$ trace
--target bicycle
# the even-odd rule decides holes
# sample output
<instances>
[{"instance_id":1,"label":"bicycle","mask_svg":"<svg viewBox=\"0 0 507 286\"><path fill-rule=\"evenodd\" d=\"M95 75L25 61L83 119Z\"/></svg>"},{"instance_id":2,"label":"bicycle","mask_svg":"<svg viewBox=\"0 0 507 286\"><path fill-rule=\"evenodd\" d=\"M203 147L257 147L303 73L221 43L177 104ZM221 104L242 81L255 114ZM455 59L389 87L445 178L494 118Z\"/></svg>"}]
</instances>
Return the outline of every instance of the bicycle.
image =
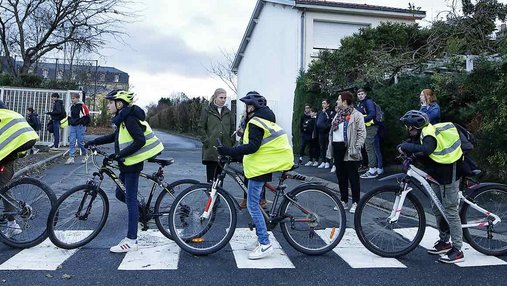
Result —
<instances>
[{"instance_id":1,"label":"bicycle","mask_svg":"<svg viewBox=\"0 0 507 286\"><path fill-rule=\"evenodd\" d=\"M287 187L284 183L287 179L305 180L304 176L291 174L290 170L282 172L276 187L265 182L264 187L274 193L274 198L269 211L261 210L265 219L268 230L273 230L279 222L284 236L291 246L303 253L310 255L317 255L325 253L333 249L340 241L344 234L346 223L345 211L342 205L331 190L322 185L307 183L298 186L289 192L285 191ZM219 186L227 175L231 176L246 194L247 189L242 171L230 166L231 158L227 156L221 161L222 171L212 183L194 185L181 192L176 198L171 208L169 216L169 226L175 242L184 250L195 255L206 255L214 253L223 248L231 239L236 229L237 219L236 209L239 205L229 192ZM251 231L256 226L249 224Z\"/></svg>"},{"instance_id":2,"label":"bicycle","mask_svg":"<svg viewBox=\"0 0 507 286\"><path fill-rule=\"evenodd\" d=\"M96 237L105 225L109 212L109 204L107 195L101 187L102 182L106 176L112 179L116 185L125 193L125 187L113 170L120 168L108 158L108 154L94 146L90 148L93 165L99 170L93 173L93 177L86 182L86 184L77 186L66 192L59 198L55 206L51 211L47 223L50 240L57 246L64 249L72 249L84 246ZM149 221L154 218L158 229L166 238L173 239L165 221L168 216L169 208L177 192L199 182L191 179L179 180L169 184L164 181L164 168L174 163L173 159L164 159L152 158L147 161L159 165L158 171L150 175L142 172L140 176L154 183L146 201L142 195L138 193L139 207L139 222L143 225L142 230L147 230ZM153 206L150 206L157 187L162 189ZM98 155L103 156L102 165L97 164L96 159Z\"/></svg>"},{"instance_id":3,"label":"bicycle","mask_svg":"<svg viewBox=\"0 0 507 286\"><path fill-rule=\"evenodd\" d=\"M406 173L395 174L384 178L379 181L398 180L399 185L388 185L377 188L366 194L359 202L356 210L354 222L357 235L364 246L370 251L380 256L387 257L399 257L407 254L418 246L424 235L426 224L425 212L419 198L412 193L413 189L409 184L412 184L430 198L444 218L447 221L442 204L428 182L439 184L425 172L411 164L414 158L403 156ZM483 254L499 256L507 254L507 185L495 183L480 183L469 177L464 177L458 195L460 206L460 216L465 240L475 249Z\"/></svg>"},{"instance_id":4,"label":"bicycle","mask_svg":"<svg viewBox=\"0 0 507 286\"><path fill-rule=\"evenodd\" d=\"M49 186L34 178L25 177L15 180L0 189L0 196L2 203L0 209L0 241L13 248L27 248L35 246L44 241L48 236L46 224L50 211L55 204L57 200L56 196ZM21 232L13 235L13 229L8 224L9 218L14 218L16 222L20 227Z\"/></svg>"}]
</instances>

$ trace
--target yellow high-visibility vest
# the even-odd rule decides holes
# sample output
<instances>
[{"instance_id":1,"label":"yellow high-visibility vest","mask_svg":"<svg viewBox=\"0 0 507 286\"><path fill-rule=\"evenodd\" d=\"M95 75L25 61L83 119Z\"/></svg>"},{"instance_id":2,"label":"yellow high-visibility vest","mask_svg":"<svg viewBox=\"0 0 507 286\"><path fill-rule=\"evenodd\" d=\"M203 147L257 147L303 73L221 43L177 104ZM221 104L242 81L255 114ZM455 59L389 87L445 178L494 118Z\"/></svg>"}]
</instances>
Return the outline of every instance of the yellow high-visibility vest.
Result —
<instances>
[{"instance_id":1,"label":"yellow high-visibility vest","mask_svg":"<svg viewBox=\"0 0 507 286\"><path fill-rule=\"evenodd\" d=\"M6 109L0 109L0 161L9 155L23 145L32 140L39 140L39 136L28 123L22 115L16 112ZM26 154L26 149L17 153L21 155Z\"/></svg>"},{"instance_id":2,"label":"yellow high-visibility vest","mask_svg":"<svg viewBox=\"0 0 507 286\"><path fill-rule=\"evenodd\" d=\"M146 127L144 134L146 142L144 146L139 150L133 154L125 158L124 165L128 166L136 164L144 161L157 155L164 150L164 147L160 140L156 137L148 123L145 121L140 121L140 123ZM120 125L118 141L119 145L119 149L122 150L128 146L134 141L132 137L127 130L124 121Z\"/></svg>"},{"instance_id":3,"label":"yellow high-visibility vest","mask_svg":"<svg viewBox=\"0 0 507 286\"><path fill-rule=\"evenodd\" d=\"M245 177L250 178L279 171L283 171L291 169L294 164L294 158L293 151L286 133L280 126L273 122L257 117L252 117L245 128L244 139L244 144L248 144L249 140L249 125L252 124L259 127L264 130L264 134L260 148L255 153L244 156L243 162Z\"/></svg>"},{"instance_id":4,"label":"yellow high-visibility vest","mask_svg":"<svg viewBox=\"0 0 507 286\"><path fill-rule=\"evenodd\" d=\"M437 142L437 146L433 153L428 156L437 163L445 164L449 164L453 163L457 161L462 157L463 153L461 147L461 143L458 131L454 124L448 122L446 123L439 123L434 125L430 124L423 128L421 134L420 138L421 142L425 136L431 136L435 138Z\"/></svg>"}]
</instances>

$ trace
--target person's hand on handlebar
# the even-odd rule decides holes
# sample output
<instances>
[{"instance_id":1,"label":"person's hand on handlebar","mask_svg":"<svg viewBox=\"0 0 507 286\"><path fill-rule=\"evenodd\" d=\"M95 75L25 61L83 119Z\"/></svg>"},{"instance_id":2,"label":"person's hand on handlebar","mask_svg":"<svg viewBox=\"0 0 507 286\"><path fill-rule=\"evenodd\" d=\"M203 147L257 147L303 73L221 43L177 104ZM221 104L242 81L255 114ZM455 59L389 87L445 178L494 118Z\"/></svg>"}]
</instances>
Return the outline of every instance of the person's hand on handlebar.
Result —
<instances>
[{"instance_id":1,"label":"person's hand on handlebar","mask_svg":"<svg viewBox=\"0 0 507 286\"><path fill-rule=\"evenodd\" d=\"M107 158L112 161L123 162L124 162L124 158L122 158L117 154L114 153L109 155L108 156Z\"/></svg>"},{"instance_id":2,"label":"person's hand on handlebar","mask_svg":"<svg viewBox=\"0 0 507 286\"><path fill-rule=\"evenodd\" d=\"M224 146L220 140L221 139L217 139L217 146L215 146L219 155L226 156L231 156L232 154L231 150L233 149L230 147Z\"/></svg>"}]
</instances>

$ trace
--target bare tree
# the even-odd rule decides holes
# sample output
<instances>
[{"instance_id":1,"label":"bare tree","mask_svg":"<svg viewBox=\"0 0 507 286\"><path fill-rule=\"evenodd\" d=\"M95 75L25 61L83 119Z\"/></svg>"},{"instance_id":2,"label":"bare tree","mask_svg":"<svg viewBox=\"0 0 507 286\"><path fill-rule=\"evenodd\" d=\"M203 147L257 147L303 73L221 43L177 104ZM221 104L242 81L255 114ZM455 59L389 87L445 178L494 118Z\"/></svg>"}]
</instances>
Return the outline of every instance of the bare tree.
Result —
<instances>
[{"instance_id":1,"label":"bare tree","mask_svg":"<svg viewBox=\"0 0 507 286\"><path fill-rule=\"evenodd\" d=\"M23 63L19 71L15 70L10 60L8 61L14 74L27 73L31 65L48 53L56 49L60 49L65 44L70 44L82 51L93 52L106 43L105 36L111 36L119 40L123 34L122 26L134 14L125 8L130 4L130 0L0 0L0 43L3 48L5 55L9 60L15 53L21 55Z\"/></svg>"},{"instance_id":2,"label":"bare tree","mask_svg":"<svg viewBox=\"0 0 507 286\"><path fill-rule=\"evenodd\" d=\"M221 79L228 87L230 89L237 95L237 78L235 74L234 74L232 70L235 54L230 52L225 51L224 49L220 49L222 56L222 60L212 61L210 62L210 66L205 69L213 75Z\"/></svg>"}]
</instances>

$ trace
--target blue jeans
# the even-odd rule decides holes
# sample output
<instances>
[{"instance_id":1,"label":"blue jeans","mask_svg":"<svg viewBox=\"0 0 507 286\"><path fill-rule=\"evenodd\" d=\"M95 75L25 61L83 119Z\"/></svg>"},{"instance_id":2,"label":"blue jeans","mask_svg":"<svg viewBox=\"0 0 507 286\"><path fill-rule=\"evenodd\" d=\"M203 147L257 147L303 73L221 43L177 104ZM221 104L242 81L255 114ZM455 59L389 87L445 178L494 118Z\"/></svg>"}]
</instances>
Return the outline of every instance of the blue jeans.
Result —
<instances>
[{"instance_id":1,"label":"blue jeans","mask_svg":"<svg viewBox=\"0 0 507 286\"><path fill-rule=\"evenodd\" d=\"M70 133L69 152L69 156L74 158L75 154L75 150L76 140L84 156L86 154L86 150L84 147L84 142L85 126L81 125L76 125L78 126L69 126L70 128Z\"/></svg>"},{"instance_id":2,"label":"blue jeans","mask_svg":"<svg viewBox=\"0 0 507 286\"><path fill-rule=\"evenodd\" d=\"M127 204L128 214L128 225L127 238L132 239L137 239L138 221L139 213L137 195L140 172L132 173L125 173L121 172L119 176L121 181L125 186L126 190L125 194L120 188L116 188L116 198L123 202Z\"/></svg>"},{"instance_id":3,"label":"blue jeans","mask_svg":"<svg viewBox=\"0 0 507 286\"><path fill-rule=\"evenodd\" d=\"M260 196L263 188L264 182L260 181L250 180L248 182L248 186L247 207L249 212L256 227L256 234L258 238L259 243L265 245L269 244L269 238L265 221L259 205Z\"/></svg>"},{"instance_id":4,"label":"blue jeans","mask_svg":"<svg viewBox=\"0 0 507 286\"><path fill-rule=\"evenodd\" d=\"M53 147L57 148L59 147L60 137L60 124L59 120L53 120L53 127L54 143Z\"/></svg>"},{"instance_id":5,"label":"blue jeans","mask_svg":"<svg viewBox=\"0 0 507 286\"><path fill-rule=\"evenodd\" d=\"M383 163L380 145L380 136L378 132L376 133L374 140L374 146L375 154L377 162L377 168L383 168Z\"/></svg>"}]
</instances>

